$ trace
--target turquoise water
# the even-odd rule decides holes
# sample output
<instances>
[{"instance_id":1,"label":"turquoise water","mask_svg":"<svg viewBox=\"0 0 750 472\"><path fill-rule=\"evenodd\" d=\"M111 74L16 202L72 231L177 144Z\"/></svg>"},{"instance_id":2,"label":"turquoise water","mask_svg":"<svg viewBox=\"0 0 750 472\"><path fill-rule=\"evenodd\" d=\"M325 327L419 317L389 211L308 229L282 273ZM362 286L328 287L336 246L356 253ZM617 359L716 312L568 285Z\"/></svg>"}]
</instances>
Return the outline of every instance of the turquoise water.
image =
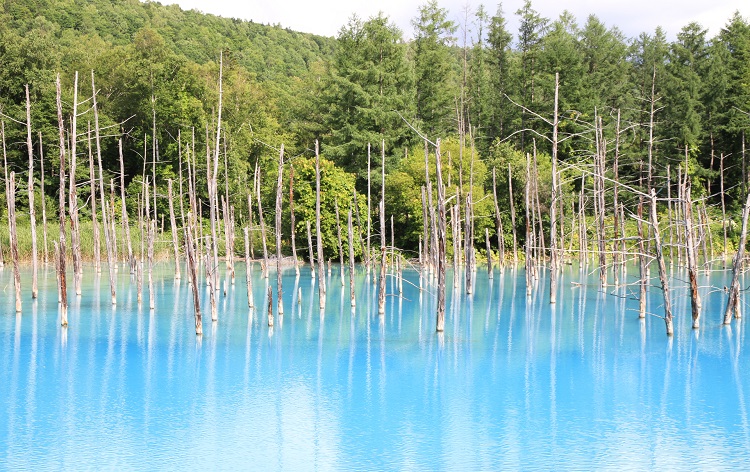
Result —
<instances>
[{"instance_id":1,"label":"turquoise water","mask_svg":"<svg viewBox=\"0 0 750 472\"><path fill-rule=\"evenodd\" d=\"M118 271L118 305L110 306L107 272L97 278L88 267L82 297L70 296L69 329L60 329L54 272L41 270L40 299L30 301L30 272L24 272L24 313L15 315L11 271L7 265L0 275L0 469L81 469L424 470L574 469L739 469L750 465L748 349L744 349L746 322L720 326L725 294L709 287L727 285L726 273L702 280L704 303L702 330L692 331L683 273L674 276L675 337L667 339L663 321L653 315L639 321L636 301L624 290L599 293L596 277L568 267L564 273L557 305L550 306L544 279L531 297L526 297L523 271L496 271L492 282L479 270L474 296L453 292L450 272L445 334L435 334L435 301L428 292L420 296L418 273L406 271L403 298L389 279L385 317L377 316L377 292L358 268L356 311L350 309L347 284L343 292L336 267L329 278L326 312L318 311L317 290L306 267L297 281L292 270L284 271L285 315L269 329L264 309L255 313L247 309L243 267L225 295L219 294L219 323L210 322L207 291L203 285L204 337L195 338L190 286L173 281L173 268L165 263L158 267L156 309L150 312L146 287L142 306L137 305L135 284L125 270ZM265 284L255 269L255 302L264 307ZM661 313L661 292L651 291L648 312Z\"/></svg>"}]
</instances>

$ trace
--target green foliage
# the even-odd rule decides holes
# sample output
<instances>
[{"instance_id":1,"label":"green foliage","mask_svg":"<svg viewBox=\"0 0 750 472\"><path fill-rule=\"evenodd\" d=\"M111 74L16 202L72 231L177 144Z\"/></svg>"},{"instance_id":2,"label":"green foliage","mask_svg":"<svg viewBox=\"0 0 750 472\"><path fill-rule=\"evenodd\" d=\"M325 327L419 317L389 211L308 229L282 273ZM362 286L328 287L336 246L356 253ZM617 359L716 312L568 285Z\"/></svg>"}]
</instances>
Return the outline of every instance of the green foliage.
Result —
<instances>
[{"instance_id":1,"label":"green foliage","mask_svg":"<svg viewBox=\"0 0 750 472\"><path fill-rule=\"evenodd\" d=\"M455 106L454 101L457 89L451 47L455 40L452 36L457 28L456 24L448 19L448 11L439 7L436 0L431 0L419 7L418 16L413 22L415 30L415 38L413 42L413 56L416 81L416 114L423 126L423 132L432 137L445 135L454 128Z\"/></svg>"},{"instance_id":2,"label":"green foliage","mask_svg":"<svg viewBox=\"0 0 750 472\"><path fill-rule=\"evenodd\" d=\"M366 167L365 151L369 142L379 147L384 143L388 152L399 152L408 142L409 134L407 126L401 117L413 118L411 95L413 84L411 70L407 62L405 44L400 30L382 14L363 22L354 16L340 31L337 40L338 46L321 91L322 95L320 102L324 123L324 150L336 163L351 172L357 172Z\"/></svg>"},{"instance_id":3,"label":"green foliage","mask_svg":"<svg viewBox=\"0 0 750 472\"><path fill-rule=\"evenodd\" d=\"M346 243L346 217L348 210L352 208L354 228L355 250L356 255L363 253L358 243L356 212L353 202L353 196L355 189L355 177L339 168L330 160L321 158L320 162L321 228L324 258L338 258L338 248L335 206L338 201L342 228L342 237L344 244L345 257L349 257ZM316 196L315 158L298 158L293 161L294 171L294 194L296 226L295 230L298 252L301 256L307 253L307 239L306 222L310 222L313 242L315 248ZM357 200L362 226L362 236L366 239L367 212L366 197L358 195ZM285 217L286 222L291 220Z\"/></svg>"}]
</instances>

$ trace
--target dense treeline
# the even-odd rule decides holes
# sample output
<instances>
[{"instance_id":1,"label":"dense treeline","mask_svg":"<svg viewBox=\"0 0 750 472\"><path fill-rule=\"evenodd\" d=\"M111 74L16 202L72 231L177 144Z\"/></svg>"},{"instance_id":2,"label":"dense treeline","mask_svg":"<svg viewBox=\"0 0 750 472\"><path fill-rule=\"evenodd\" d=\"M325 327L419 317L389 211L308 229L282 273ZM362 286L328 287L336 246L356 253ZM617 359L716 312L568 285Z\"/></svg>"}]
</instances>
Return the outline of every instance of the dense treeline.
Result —
<instances>
[{"instance_id":1,"label":"dense treeline","mask_svg":"<svg viewBox=\"0 0 750 472\"><path fill-rule=\"evenodd\" d=\"M143 173L155 175L158 195L166 195L167 179L176 179L181 160L198 157L198 198L206 202L205 155L218 146L226 165L226 187L241 226L248 214L246 197L257 165L261 173L261 193L265 207L274 207L278 148L285 144L288 168L294 167L297 241L305 240L305 220L312 216L310 159L317 139L324 161L323 233L327 252L336 254L334 204L348 205L355 188L363 211L366 204L368 163L375 177L385 164L386 212L397 224L396 246L416 250L422 229L421 187L425 182L423 137L442 140L447 196L473 194L477 248L482 244L486 227L493 235L498 226L492 217L492 168L496 169L501 220L507 246L511 240L509 188L524 189L528 154L533 154L542 219L548 219L551 182L551 140L555 74L559 74L559 161L562 174L560 209L575 212L588 208L577 192L592 185L590 172L599 144L595 130L600 119L609 177L615 177L611 161L617 154L619 182L634 188L654 187L662 197L685 171L693 184L693 196L707 195L709 204L720 202L719 189L723 184L729 207L743 201L747 190L745 130L750 129L750 23L737 12L713 38L696 22L685 26L670 43L661 29L630 38L591 15L581 24L567 12L556 19L547 18L527 0L517 12L505 13L500 6L463 12L459 22L432 0L415 11L412 32L402 32L383 14L366 20L352 17L334 39L293 32L279 27L216 17L152 2L92 0L19 0L3 2L0 13L0 100L5 117L9 168L22 174L26 169L24 85L30 84L33 128L42 133L47 168L56 168L55 75L61 74L66 112L71 113L74 71L96 72L101 126L106 129L102 154L107 177L119 180L117 138L124 137L125 175L134 212ZM223 51L223 132L220 142L214 142L219 52ZM86 156L85 123L93 119L85 103L79 108L79 154ZM156 220L168 212L166 198L156 199ZM517 33L507 29L508 13L521 19ZM54 198L55 178L47 175L46 198ZM622 188L621 201L631 208L636 197ZM372 178L372 202L380 198L379 178ZM519 216L524 208L522 191L514 193ZM288 244L289 220L285 215L284 244ZM86 180L87 169L82 168L80 181Z\"/></svg>"}]
</instances>

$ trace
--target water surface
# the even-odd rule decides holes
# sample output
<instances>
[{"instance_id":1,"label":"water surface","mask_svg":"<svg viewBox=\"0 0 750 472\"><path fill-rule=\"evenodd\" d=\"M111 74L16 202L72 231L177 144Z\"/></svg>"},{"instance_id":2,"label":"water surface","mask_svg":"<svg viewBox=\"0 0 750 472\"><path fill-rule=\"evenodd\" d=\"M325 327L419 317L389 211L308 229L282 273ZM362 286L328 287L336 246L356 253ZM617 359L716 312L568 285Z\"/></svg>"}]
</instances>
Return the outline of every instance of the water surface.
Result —
<instances>
[{"instance_id":1,"label":"water surface","mask_svg":"<svg viewBox=\"0 0 750 472\"><path fill-rule=\"evenodd\" d=\"M598 277L571 267L564 272L557 305L550 305L544 279L527 298L523 271L497 270L491 282L480 269L473 296L453 289L450 271L445 334L436 335L434 289L420 294L418 272L407 271L401 298L393 278L387 282L386 316L377 316L377 286L367 283L364 268L357 268L357 307L351 312L348 285L342 288L336 267L329 278L326 311L319 312L317 286L304 267L298 280L291 269L284 272L284 315L269 329L264 309L248 310L243 266L239 264L236 282L219 295L219 322L205 315L203 339L195 337L191 291L185 280L175 283L173 268L165 263L156 268L156 309L150 312L147 287L139 306L135 282L123 267L117 274L118 305L111 307L106 271L99 277L87 266L82 297L70 291L69 328L60 329L55 276L51 269L40 271L40 296L30 300L30 271L24 271L23 314L15 315L11 271L7 265L0 273L0 469L144 469L369 470L628 469L737 469L750 464L750 427L746 408L750 386L744 322L721 326L725 293L710 288L728 284L726 273L702 279L704 302L702 329L692 331L684 274L674 274L675 337L666 337L659 290L651 289L646 320L638 320L638 303L627 289L598 290ZM253 275L256 304L265 308L266 285L256 267ZM204 313L208 313L208 294L201 284Z\"/></svg>"}]
</instances>

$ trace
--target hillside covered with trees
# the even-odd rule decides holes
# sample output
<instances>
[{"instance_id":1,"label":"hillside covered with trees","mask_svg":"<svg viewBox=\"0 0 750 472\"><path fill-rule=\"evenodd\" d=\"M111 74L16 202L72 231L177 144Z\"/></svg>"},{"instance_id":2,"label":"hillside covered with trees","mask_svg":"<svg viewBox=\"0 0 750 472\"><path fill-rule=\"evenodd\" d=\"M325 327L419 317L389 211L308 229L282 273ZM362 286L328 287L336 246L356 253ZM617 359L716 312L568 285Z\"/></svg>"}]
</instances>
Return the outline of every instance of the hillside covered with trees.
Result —
<instances>
[{"instance_id":1,"label":"hillside covered with trees","mask_svg":"<svg viewBox=\"0 0 750 472\"><path fill-rule=\"evenodd\" d=\"M261 199L270 210L275 205L278 150L284 144L287 168L294 167L297 241L305 240L305 222L313 218L315 172L312 166L316 139L324 162L323 234L327 253L336 254L334 203L348 207L356 190L359 205L366 210L368 161L372 172L372 203L380 199L380 166L385 165L385 213L396 221L395 245L416 251L423 228L421 187L425 185L425 138L442 140L446 192L462 202L471 189L477 228L473 240L483 248L485 227L493 236L501 227L509 248L512 230L510 192L513 187L515 211L523 214L528 154L533 156L540 221L549 221L555 76L559 75L559 144L556 157L561 173L560 210L574 214L593 211L580 189L592 188L593 157L604 150L606 175L634 189L654 188L663 197L686 171L697 197L703 196L711 214L720 216L720 203L736 210L747 193L746 131L750 129L750 23L738 11L713 38L697 23L686 24L671 42L660 29L627 39L615 25L604 25L596 16L547 18L528 1L516 12L505 12L497 5L466 13L459 25L433 0L416 10L410 40L383 14L369 19L353 18L331 39L260 24L208 15L154 2L95 0L7 0L0 5L0 104L4 119L8 169L20 174L28 172L25 85L29 85L35 156L49 170L60 166L55 80L59 73L66 123L73 109L75 71L79 71L77 148L80 160L88 160L87 127L93 121L91 71L95 73L105 181L120 182L118 139L122 137L129 208L135 212L143 175L156 180L155 220L168 216L167 180L180 178L180 164L192 156L197 165L197 199L207 202L205 157L218 148L226 167L219 170L229 204L235 208L237 227L248 225L248 201L256 165L261 170ZM222 135L216 143L220 53L223 58ZM45 198L54 203L57 182L54 172L46 174ZM289 193L284 194L284 250L289 249ZM493 168L499 200L500 225L493 216ZM637 201L636 194L622 189L620 199L630 209ZM508 14L520 18L520 31L508 31ZM80 165L78 182L88 180L88 165ZM522 243L524 221L514 221ZM429 150L430 171L434 177L434 152ZM289 170L284 170L284 185L289 188ZM88 187L79 190L85 201Z\"/></svg>"}]
</instances>

